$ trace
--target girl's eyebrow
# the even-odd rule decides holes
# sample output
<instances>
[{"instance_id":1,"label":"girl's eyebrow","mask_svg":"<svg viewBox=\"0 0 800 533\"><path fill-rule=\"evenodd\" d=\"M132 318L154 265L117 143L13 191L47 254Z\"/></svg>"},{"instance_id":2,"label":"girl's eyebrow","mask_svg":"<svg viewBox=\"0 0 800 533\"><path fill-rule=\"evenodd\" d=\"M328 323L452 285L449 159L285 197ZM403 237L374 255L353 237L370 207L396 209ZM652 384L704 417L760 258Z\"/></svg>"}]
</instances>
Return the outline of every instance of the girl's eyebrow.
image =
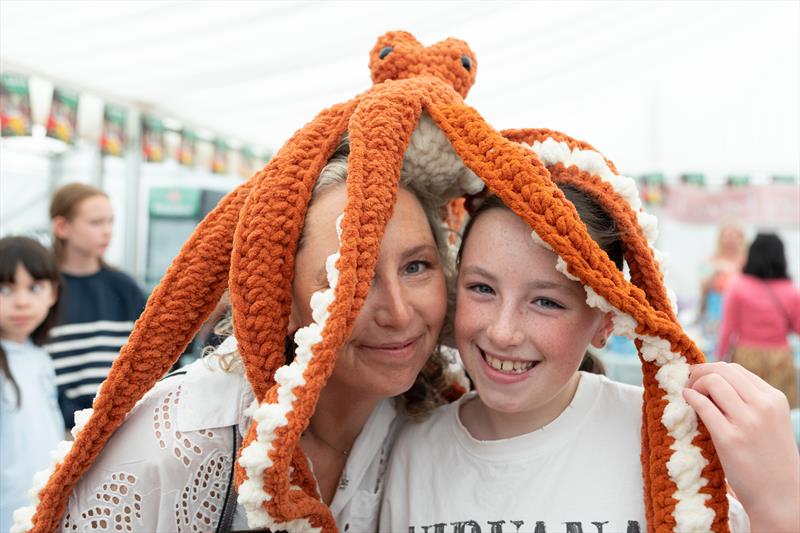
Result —
<instances>
[{"instance_id":1,"label":"girl's eyebrow","mask_svg":"<svg viewBox=\"0 0 800 533\"><path fill-rule=\"evenodd\" d=\"M532 289L553 289L563 291L570 291L569 286L559 282L542 279L538 279L525 284L526 287ZM469 265L462 269L462 274L475 274L485 278L496 283L498 277L481 267L474 265Z\"/></svg>"}]
</instances>

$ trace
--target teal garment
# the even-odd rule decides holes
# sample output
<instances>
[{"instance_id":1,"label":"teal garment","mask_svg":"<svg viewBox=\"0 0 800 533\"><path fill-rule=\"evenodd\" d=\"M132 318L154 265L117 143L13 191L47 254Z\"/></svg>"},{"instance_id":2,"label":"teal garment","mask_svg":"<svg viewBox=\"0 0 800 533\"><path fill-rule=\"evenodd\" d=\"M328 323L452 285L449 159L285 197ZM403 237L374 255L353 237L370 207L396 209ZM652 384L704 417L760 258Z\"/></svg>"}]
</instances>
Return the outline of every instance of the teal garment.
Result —
<instances>
[{"instance_id":1,"label":"teal garment","mask_svg":"<svg viewBox=\"0 0 800 533\"><path fill-rule=\"evenodd\" d=\"M31 487L34 474L49 467L51 461L50 454L64 437L64 425L58 404L55 377L52 360L46 351L29 341L23 344L2 340L2 346L5 351L10 371L20 390L20 405L17 406L15 390L5 377L0 378L0 532L7 533L13 524L13 513L15 509L30 504L27 493Z\"/></svg>"}]
</instances>

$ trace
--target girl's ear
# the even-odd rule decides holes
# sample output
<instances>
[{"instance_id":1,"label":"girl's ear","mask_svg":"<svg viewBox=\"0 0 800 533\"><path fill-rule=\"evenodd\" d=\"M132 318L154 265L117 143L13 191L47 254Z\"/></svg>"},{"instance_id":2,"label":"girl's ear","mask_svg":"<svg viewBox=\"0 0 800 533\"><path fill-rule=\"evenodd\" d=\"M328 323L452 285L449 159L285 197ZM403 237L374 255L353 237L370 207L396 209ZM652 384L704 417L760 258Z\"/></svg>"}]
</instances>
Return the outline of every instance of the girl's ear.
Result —
<instances>
[{"instance_id":1,"label":"girl's ear","mask_svg":"<svg viewBox=\"0 0 800 533\"><path fill-rule=\"evenodd\" d=\"M613 313L609 311L604 314L600 324L591 340L591 345L597 348L601 348L605 346L607 340L613 329Z\"/></svg>"},{"instance_id":2,"label":"girl's ear","mask_svg":"<svg viewBox=\"0 0 800 533\"><path fill-rule=\"evenodd\" d=\"M68 231L69 221L65 217L61 216L55 216L52 221L52 229L53 233L57 238L62 239L68 239Z\"/></svg>"}]
</instances>

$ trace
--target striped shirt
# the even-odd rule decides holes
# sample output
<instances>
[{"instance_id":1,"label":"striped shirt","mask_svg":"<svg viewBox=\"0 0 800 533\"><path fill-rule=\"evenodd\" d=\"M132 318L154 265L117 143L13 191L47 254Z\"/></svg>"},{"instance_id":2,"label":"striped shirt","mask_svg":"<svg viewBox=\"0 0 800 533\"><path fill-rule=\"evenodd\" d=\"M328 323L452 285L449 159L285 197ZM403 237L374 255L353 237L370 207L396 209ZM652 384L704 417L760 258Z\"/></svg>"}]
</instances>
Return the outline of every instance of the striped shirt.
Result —
<instances>
[{"instance_id":1,"label":"striped shirt","mask_svg":"<svg viewBox=\"0 0 800 533\"><path fill-rule=\"evenodd\" d=\"M105 378L120 349L126 342L136 320L144 308L145 296L133 280L124 273L103 267L98 273L87 276L77 276L63 274L65 284L61 302L59 324L51 330L49 343L45 347L53 359L59 395L59 402L67 428L74 425L73 415L75 411L90 407L100 385Z\"/></svg>"}]
</instances>

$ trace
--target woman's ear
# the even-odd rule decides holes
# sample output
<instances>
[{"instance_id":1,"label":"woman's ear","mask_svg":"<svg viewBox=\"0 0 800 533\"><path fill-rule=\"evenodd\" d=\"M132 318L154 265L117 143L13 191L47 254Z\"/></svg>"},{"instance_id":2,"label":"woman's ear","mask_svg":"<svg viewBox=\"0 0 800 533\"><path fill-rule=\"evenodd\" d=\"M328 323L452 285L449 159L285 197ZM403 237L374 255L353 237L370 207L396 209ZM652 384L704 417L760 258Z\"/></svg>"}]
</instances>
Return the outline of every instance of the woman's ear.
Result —
<instances>
[{"instance_id":1,"label":"woman's ear","mask_svg":"<svg viewBox=\"0 0 800 533\"><path fill-rule=\"evenodd\" d=\"M53 233L57 238L62 239L68 239L68 231L69 221L65 217L61 216L57 216L52 219L52 229Z\"/></svg>"},{"instance_id":2,"label":"woman's ear","mask_svg":"<svg viewBox=\"0 0 800 533\"><path fill-rule=\"evenodd\" d=\"M287 334L288 335L293 337L294 333L301 327L302 327L302 323L300 319L300 314L295 301L293 297L292 301Z\"/></svg>"},{"instance_id":3,"label":"woman's ear","mask_svg":"<svg viewBox=\"0 0 800 533\"><path fill-rule=\"evenodd\" d=\"M605 345L608 338L613 330L613 313L609 311L602 316L601 322L591 340L591 345L597 348L603 348Z\"/></svg>"}]
</instances>

